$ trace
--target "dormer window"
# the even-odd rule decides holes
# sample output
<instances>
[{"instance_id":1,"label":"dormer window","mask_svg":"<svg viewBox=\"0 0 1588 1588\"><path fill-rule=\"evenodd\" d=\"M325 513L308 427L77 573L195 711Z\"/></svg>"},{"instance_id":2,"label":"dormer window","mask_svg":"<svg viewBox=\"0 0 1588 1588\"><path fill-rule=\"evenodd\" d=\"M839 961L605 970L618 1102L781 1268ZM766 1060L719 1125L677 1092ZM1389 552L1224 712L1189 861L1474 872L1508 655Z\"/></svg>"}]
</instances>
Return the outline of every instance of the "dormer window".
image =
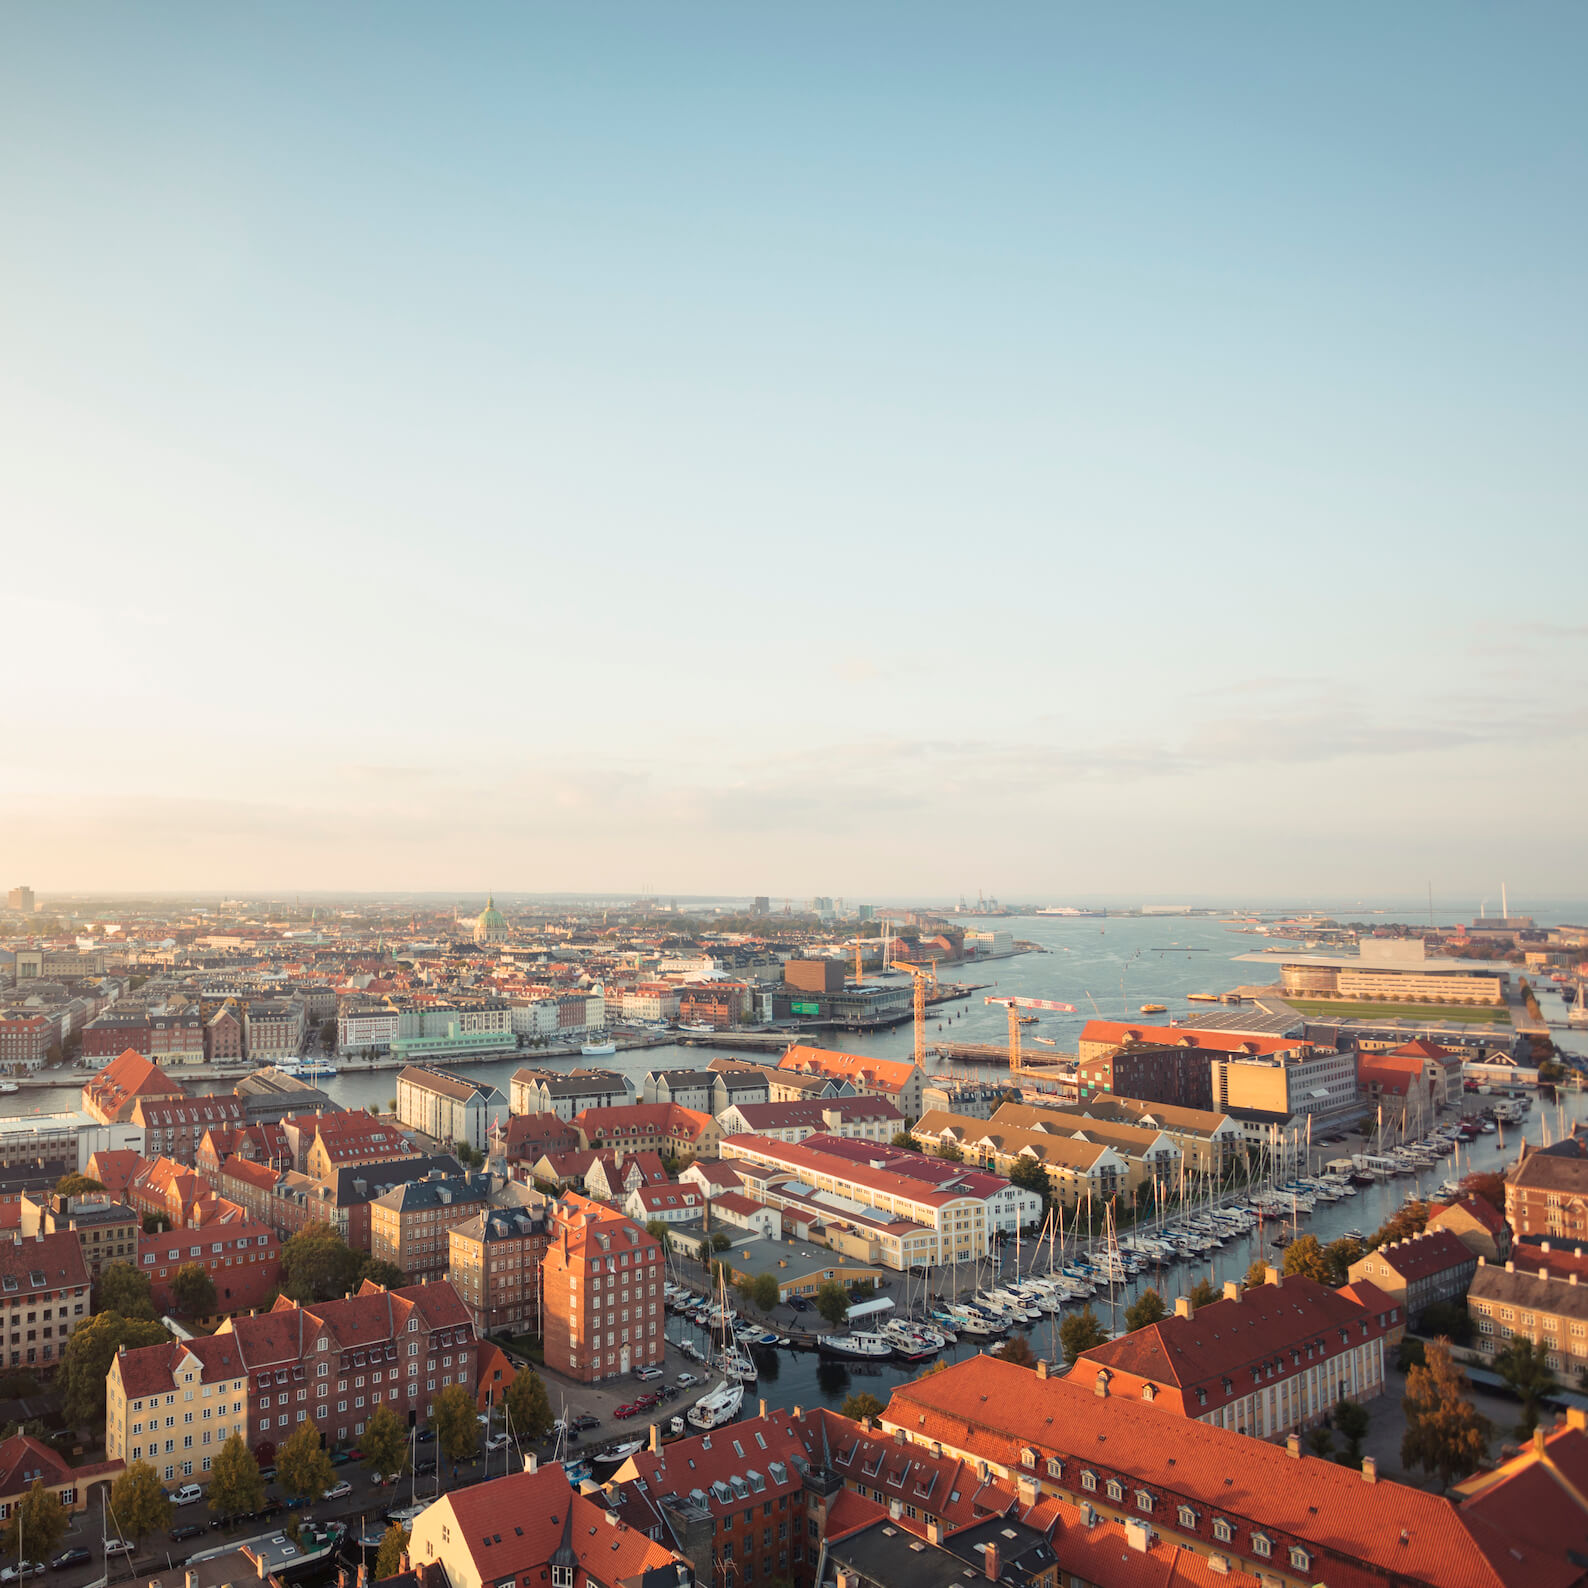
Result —
<instances>
[{"instance_id":1,"label":"dormer window","mask_svg":"<svg viewBox=\"0 0 1588 1588\"><path fill-rule=\"evenodd\" d=\"M1098 1486L1098 1481L1095 1473L1088 1470L1081 1473L1081 1483L1084 1490L1095 1492Z\"/></svg>"},{"instance_id":2,"label":"dormer window","mask_svg":"<svg viewBox=\"0 0 1588 1588\"><path fill-rule=\"evenodd\" d=\"M1123 1485L1116 1479L1109 1479L1106 1484L1106 1492L1109 1499L1115 1502L1122 1502L1124 1497Z\"/></svg>"},{"instance_id":3,"label":"dormer window","mask_svg":"<svg viewBox=\"0 0 1588 1588\"><path fill-rule=\"evenodd\" d=\"M1289 1561L1292 1568L1305 1573L1310 1572L1311 1564L1310 1553L1304 1548L1298 1545L1293 1545L1289 1550Z\"/></svg>"},{"instance_id":4,"label":"dormer window","mask_svg":"<svg viewBox=\"0 0 1588 1588\"><path fill-rule=\"evenodd\" d=\"M1229 1522L1221 1517L1213 1522L1213 1533L1215 1540L1221 1543L1228 1543L1232 1541L1233 1535L1233 1530Z\"/></svg>"},{"instance_id":5,"label":"dormer window","mask_svg":"<svg viewBox=\"0 0 1588 1588\"><path fill-rule=\"evenodd\" d=\"M552 1588L573 1588L575 1572L573 1567L555 1565L551 1566L551 1576Z\"/></svg>"},{"instance_id":6,"label":"dormer window","mask_svg":"<svg viewBox=\"0 0 1588 1588\"><path fill-rule=\"evenodd\" d=\"M1193 1508L1185 1505L1180 1505L1177 1512L1178 1522L1181 1527L1193 1531L1197 1525L1197 1514Z\"/></svg>"},{"instance_id":7,"label":"dormer window","mask_svg":"<svg viewBox=\"0 0 1588 1588\"><path fill-rule=\"evenodd\" d=\"M1272 1555L1272 1541L1265 1535L1261 1533L1253 1533L1251 1541L1253 1553L1260 1558L1267 1559Z\"/></svg>"}]
</instances>

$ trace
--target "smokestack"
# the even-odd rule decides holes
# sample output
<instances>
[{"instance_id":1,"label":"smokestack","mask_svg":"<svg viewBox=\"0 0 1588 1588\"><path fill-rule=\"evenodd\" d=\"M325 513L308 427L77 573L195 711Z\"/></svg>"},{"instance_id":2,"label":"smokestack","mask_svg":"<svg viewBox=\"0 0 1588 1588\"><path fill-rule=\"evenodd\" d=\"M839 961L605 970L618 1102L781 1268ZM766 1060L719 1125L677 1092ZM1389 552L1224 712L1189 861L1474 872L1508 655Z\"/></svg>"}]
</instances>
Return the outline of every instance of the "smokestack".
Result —
<instances>
[{"instance_id":1,"label":"smokestack","mask_svg":"<svg viewBox=\"0 0 1588 1588\"><path fill-rule=\"evenodd\" d=\"M997 1544L989 1541L985 1546L983 1553L984 1576L991 1582L998 1582L1001 1571L1001 1563Z\"/></svg>"},{"instance_id":2,"label":"smokestack","mask_svg":"<svg viewBox=\"0 0 1588 1588\"><path fill-rule=\"evenodd\" d=\"M1370 1483L1377 1483L1377 1472L1376 1459L1371 1456L1363 1457L1362 1466L1362 1475L1365 1482Z\"/></svg>"}]
</instances>

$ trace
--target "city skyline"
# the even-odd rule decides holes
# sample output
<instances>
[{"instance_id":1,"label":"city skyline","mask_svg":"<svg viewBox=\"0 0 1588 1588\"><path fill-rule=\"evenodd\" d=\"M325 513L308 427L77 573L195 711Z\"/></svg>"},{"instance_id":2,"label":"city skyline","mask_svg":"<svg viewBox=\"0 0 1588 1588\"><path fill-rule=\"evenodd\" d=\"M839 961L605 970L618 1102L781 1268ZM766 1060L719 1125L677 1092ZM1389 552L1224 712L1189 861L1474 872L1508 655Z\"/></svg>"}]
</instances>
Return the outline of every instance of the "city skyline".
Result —
<instances>
[{"instance_id":1,"label":"city skyline","mask_svg":"<svg viewBox=\"0 0 1588 1588\"><path fill-rule=\"evenodd\" d=\"M0 192L18 225L0 262L9 620L30 683L13 690L0 787L8 870L48 890L519 889L958 897L1404 897L1559 896L1588 855L1572 795L1588 756L1578 451L1584 396L1581 175L1583 14L1550 4L1516 17L1428 7L1297 16L1237 3L1206 10L1011 6L994 18L938 7L753 15L689 4L621 18L486 5L446 18L418 6L13 10L0 24Z\"/></svg>"}]
</instances>

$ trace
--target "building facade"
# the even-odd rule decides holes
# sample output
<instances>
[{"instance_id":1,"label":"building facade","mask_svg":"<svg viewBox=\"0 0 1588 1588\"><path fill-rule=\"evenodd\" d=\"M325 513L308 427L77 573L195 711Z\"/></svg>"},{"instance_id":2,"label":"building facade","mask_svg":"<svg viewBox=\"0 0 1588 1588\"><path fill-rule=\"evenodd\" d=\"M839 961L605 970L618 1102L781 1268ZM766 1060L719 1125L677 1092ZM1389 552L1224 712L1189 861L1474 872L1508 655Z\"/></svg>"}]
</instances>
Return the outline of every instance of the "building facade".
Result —
<instances>
[{"instance_id":1,"label":"building facade","mask_svg":"<svg viewBox=\"0 0 1588 1588\"><path fill-rule=\"evenodd\" d=\"M26 1368L48 1377L58 1365L71 1335L88 1314L90 1278L78 1236L70 1231L24 1237L20 1230L0 1234L0 1340L4 1340L5 1362L11 1368Z\"/></svg>"},{"instance_id":2,"label":"building facade","mask_svg":"<svg viewBox=\"0 0 1588 1588\"><path fill-rule=\"evenodd\" d=\"M106 1456L128 1463L143 1461L151 1465L167 1484L189 1482L207 1484L214 1457L233 1433L248 1439L246 1375L235 1339L219 1335L122 1350L112 1361L106 1384Z\"/></svg>"},{"instance_id":3,"label":"building facade","mask_svg":"<svg viewBox=\"0 0 1588 1588\"><path fill-rule=\"evenodd\" d=\"M505 1122L508 1115L508 1101L496 1086L417 1066L410 1066L398 1073L396 1094L397 1116L402 1125L422 1132L438 1143L462 1143L482 1152L486 1150L492 1129Z\"/></svg>"},{"instance_id":4,"label":"building facade","mask_svg":"<svg viewBox=\"0 0 1588 1588\"><path fill-rule=\"evenodd\" d=\"M541 1332L541 1265L550 1239L544 1205L538 1198L533 1204L518 1208L484 1210L448 1228L448 1277L471 1317L478 1337L499 1333Z\"/></svg>"}]
</instances>

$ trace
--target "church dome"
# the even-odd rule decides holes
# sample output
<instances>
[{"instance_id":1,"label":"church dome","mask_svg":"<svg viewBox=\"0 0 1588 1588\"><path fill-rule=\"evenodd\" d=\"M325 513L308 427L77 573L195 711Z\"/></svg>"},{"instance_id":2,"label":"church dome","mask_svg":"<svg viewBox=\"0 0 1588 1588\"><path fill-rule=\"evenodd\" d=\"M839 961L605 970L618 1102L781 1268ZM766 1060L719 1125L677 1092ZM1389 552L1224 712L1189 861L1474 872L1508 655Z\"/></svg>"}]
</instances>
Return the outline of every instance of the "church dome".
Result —
<instances>
[{"instance_id":1,"label":"church dome","mask_svg":"<svg viewBox=\"0 0 1588 1588\"><path fill-rule=\"evenodd\" d=\"M477 917L474 927L474 939L477 944L482 945L504 941L508 933L508 925L504 916L494 907L494 895L488 898L486 907Z\"/></svg>"}]
</instances>

